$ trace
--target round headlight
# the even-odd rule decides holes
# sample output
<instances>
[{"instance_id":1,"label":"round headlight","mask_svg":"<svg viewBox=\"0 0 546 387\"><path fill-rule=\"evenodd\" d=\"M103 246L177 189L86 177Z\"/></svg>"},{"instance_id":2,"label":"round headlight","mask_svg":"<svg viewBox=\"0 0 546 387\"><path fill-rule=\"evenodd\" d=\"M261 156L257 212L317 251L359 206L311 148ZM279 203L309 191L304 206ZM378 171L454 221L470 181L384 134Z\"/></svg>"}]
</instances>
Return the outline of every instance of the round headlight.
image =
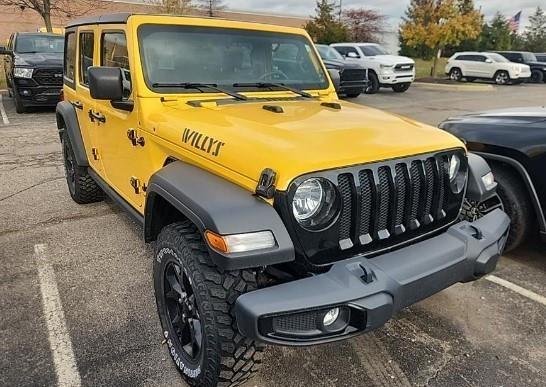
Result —
<instances>
[{"instance_id":1,"label":"round headlight","mask_svg":"<svg viewBox=\"0 0 546 387\"><path fill-rule=\"evenodd\" d=\"M466 169L463 165L461 158L457 155L452 155L449 160L448 169L449 178L450 184L452 191L456 194L460 194L463 190L466 184L467 174Z\"/></svg>"},{"instance_id":2,"label":"round headlight","mask_svg":"<svg viewBox=\"0 0 546 387\"><path fill-rule=\"evenodd\" d=\"M309 219L318 212L323 202L324 195L324 191L318 179L313 178L305 181L298 187L294 195L293 202L293 213L295 218L299 221L303 221Z\"/></svg>"},{"instance_id":3,"label":"round headlight","mask_svg":"<svg viewBox=\"0 0 546 387\"><path fill-rule=\"evenodd\" d=\"M292 209L294 217L298 222L302 226L309 229L318 229L327 225L335 216L340 205L336 189L330 181L322 178L311 178L304 181L297 187L292 200Z\"/></svg>"}]
</instances>

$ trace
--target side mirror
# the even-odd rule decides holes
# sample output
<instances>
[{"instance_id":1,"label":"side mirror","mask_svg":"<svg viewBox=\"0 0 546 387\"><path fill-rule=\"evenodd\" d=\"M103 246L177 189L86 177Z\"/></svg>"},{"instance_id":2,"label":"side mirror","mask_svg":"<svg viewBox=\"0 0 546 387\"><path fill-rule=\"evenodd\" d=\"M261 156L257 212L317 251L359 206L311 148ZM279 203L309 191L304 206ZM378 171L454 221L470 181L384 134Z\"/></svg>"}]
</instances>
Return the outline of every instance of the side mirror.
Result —
<instances>
[{"instance_id":1,"label":"side mirror","mask_svg":"<svg viewBox=\"0 0 546 387\"><path fill-rule=\"evenodd\" d=\"M123 83L122 70L118 67L88 67L89 88L91 97L98 100L121 101L123 98Z\"/></svg>"},{"instance_id":2,"label":"side mirror","mask_svg":"<svg viewBox=\"0 0 546 387\"><path fill-rule=\"evenodd\" d=\"M348 52L347 55L348 58L360 58L360 57L357 53L353 52Z\"/></svg>"},{"instance_id":3,"label":"side mirror","mask_svg":"<svg viewBox=\"0 0 546 387\"><path fill-rule=\"evenodd\" d=\"M0 46L0 55L8 55L12 52L4 46Z\"/></svg>"},{"instance_id":4,"label":"side mirror","mask_svg":"<svg viewBox=\"0 0 546 387\"><path fill-rule=\"evenodd\" d=\"M490 64L494 62L490 59L488 57L485 61L485 62Z\"/></svg>"}]
</instances>

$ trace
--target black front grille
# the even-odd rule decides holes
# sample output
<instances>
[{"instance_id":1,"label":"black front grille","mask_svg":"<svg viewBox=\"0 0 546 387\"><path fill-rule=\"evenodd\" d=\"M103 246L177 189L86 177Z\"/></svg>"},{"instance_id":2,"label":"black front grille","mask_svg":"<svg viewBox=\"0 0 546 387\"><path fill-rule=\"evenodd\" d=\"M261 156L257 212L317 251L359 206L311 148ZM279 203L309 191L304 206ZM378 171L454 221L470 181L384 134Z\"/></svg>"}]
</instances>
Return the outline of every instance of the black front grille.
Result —
<instances>
[{"instance_id":1,"label":"black front grille","mask_svg":"<svg viewBox=\"0 0 546 387\"><path fill-rule=\"evenodd\" d=\"M366 70L362 69L345 69L340 73L340 78L342 82L355 81L362 81L365 79L366 75Z\"/></svg>"},{"instance_id":2,"label":"black front grille","mask_svg":"<svg viewBox=\"0 0 546 387\"><path fill-rule=\"evenodd\" d=\"M36 69L33 74L33 78L38 84L43 85L54 85L61 86L63 81L62 73L62 69Z\"/></svg>"},{"instance_id":3,"label":"black front grille","mask_svg":"<svg viewBox=\"0 0 546 387\"><path fill-rule=\"evenodd\" d=\"M407 63L403 64L399 64L395 65L394 70L397 71L401 72L404 71L409 71L413 70L414 66L415 65L410 63Z\"/></svg>"},{"instance_id":4,"label":"black front grille","mask_svg":"<svg viewBox=\"0 0 546 387\"><path fill-rule=\"evenodd\" d=\"M316 265L326 264L358 254L374 255L381 251L399 246L441 229L457 220L464 194L454 194L449 186L448 171L448 164L450 156L456 153L462 160L466 160L463 150L451 150L433 154L428 154L333 170L324 171L300 177L291 186L284 201L287 205L280 208L283 217L290 217L293 225L290 231L300 242L300 254L305 256L307 260ZM339 214L334 223L322 230L307 230L296 222L291 215L291 196L299 183L310 177L321 177L329 180L336 186L339 193Z\"/></svg>"}]
</instances>

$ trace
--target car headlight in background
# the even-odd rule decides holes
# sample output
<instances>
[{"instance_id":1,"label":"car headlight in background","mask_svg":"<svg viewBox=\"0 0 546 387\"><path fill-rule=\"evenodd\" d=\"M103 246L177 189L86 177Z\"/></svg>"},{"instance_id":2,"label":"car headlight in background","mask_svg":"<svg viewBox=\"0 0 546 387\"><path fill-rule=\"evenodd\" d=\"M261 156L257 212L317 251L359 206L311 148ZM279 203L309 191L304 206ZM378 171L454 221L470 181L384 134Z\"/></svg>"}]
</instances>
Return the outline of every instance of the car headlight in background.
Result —
<instances>
[{"instance_id":1,"label":"car headlight in background","mask_svg":"<svg viewBox=\"0 0 546 387\"><path fill-rule=\"evenodd\" d=\"M316 229L327 226L337 213L340 206L336 189L332 183L328 180L320 178L309 178L301 183L297 188L292 199L292 210L294 217L303 228Z\"/></svg>"},{"instance_id":2,"label":"car headlight in background","mask_svg":"<svg viewBox=\"0 0 546 387\"><path fill-rule=\"evenodd\" d=\"M14 69L14 77L21 78L25 78L27 79L32 78L33 70L32 68L16 67Z\"/></svg>"},{"instance_id":3,"label":"car headlight in background","mask_svg":"<svg viewBox=\"0 0 546 387\"><path fill-rule=\"evenodd\" d=\"M460 157L456 154L449 157L448 171L451 190L456 194L460 194L463 190L466 184L467 176L467 167L463 163Z\"/></svg>"}]
</instances>

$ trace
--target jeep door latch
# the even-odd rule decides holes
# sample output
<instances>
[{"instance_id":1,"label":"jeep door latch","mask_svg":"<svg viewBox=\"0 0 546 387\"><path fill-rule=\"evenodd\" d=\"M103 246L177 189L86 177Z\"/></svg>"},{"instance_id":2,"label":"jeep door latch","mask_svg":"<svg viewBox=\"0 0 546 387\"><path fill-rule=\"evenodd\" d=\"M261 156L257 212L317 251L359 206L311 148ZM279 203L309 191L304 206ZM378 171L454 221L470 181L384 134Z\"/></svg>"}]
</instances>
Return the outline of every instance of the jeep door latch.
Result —
<instances>
[{"instance_id":1,"label":"jeep door latch","mask_svg":"<svg viewBox=\"0 0 546 387\"><path fill-rule=\"evenodd\" d=\"M131 142L132 145L134 146L141 145L139 146L143 146L145 145L145 141L144 137L140 136L138 136L135 129L129 129L127 132L127 136Z\"/></svg>"}]
</instances>

